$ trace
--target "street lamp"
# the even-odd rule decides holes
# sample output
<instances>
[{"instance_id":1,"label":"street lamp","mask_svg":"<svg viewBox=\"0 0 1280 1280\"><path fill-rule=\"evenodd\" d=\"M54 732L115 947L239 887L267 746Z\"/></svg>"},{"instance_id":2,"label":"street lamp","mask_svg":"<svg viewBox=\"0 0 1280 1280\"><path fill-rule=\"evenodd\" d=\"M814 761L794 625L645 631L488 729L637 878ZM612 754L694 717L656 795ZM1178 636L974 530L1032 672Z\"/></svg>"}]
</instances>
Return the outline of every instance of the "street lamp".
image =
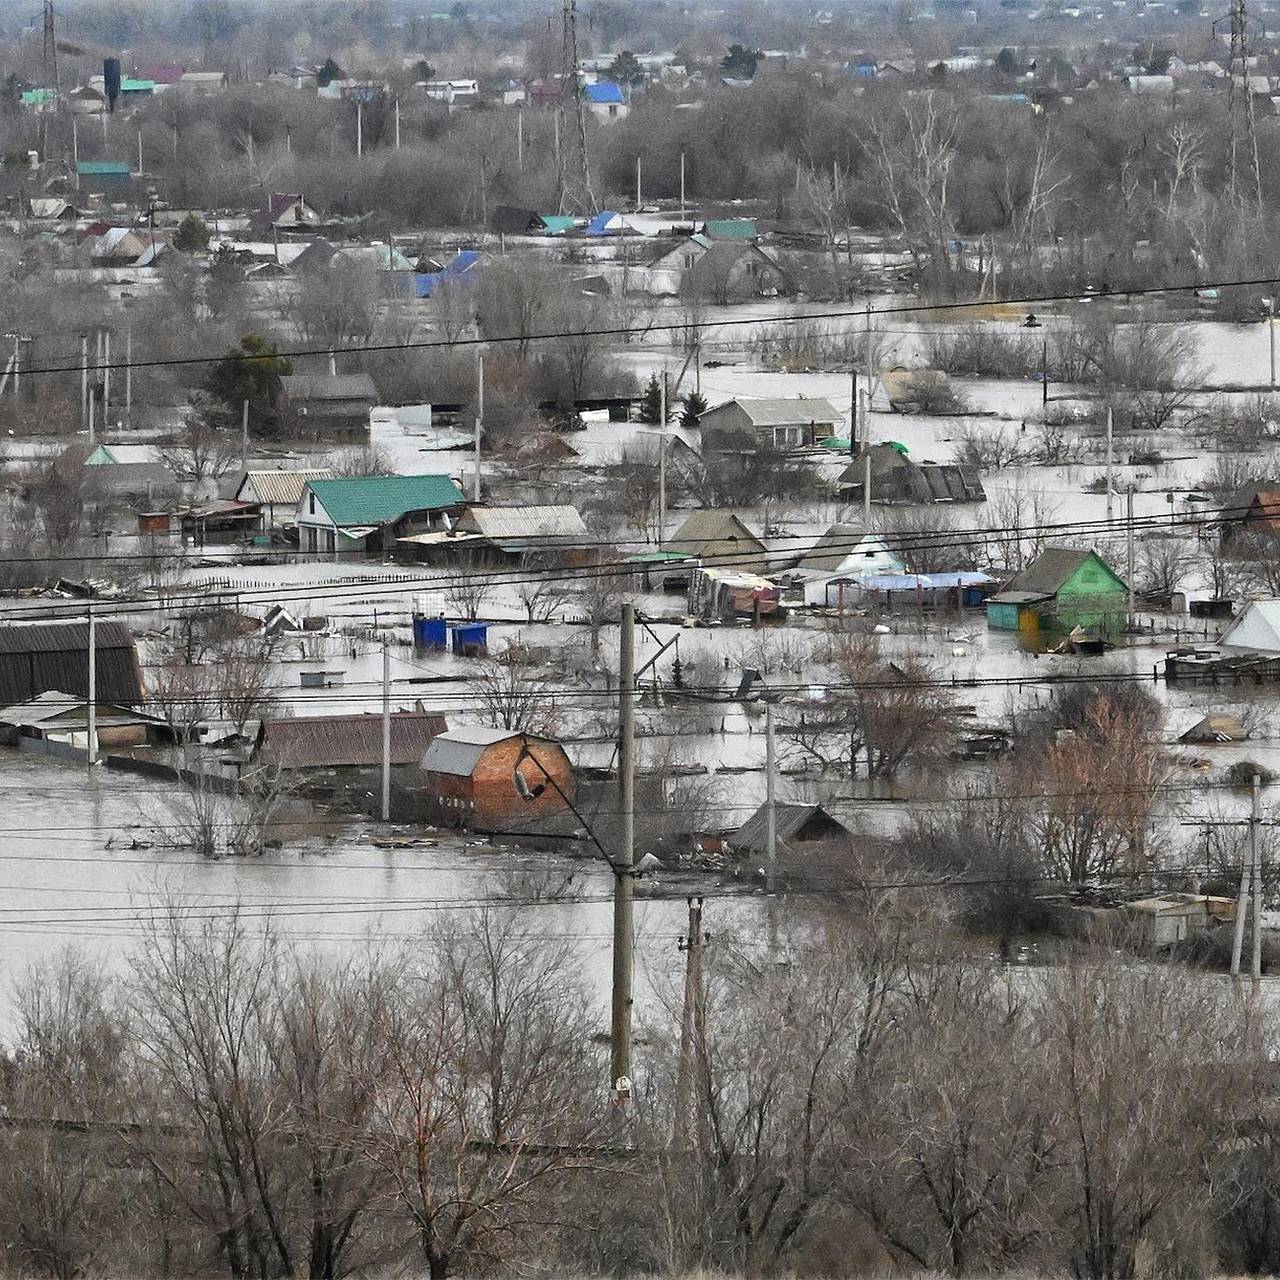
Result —
<instances>
[{"instance_id":1,"label":"street lamp","mask_svg":"<svg viewBox=\"0 0 1280 1280\"><path fill-rule=\"evenodd\" d=\"M1042 364L1041 373L1042 395L1042 406L1048 406L1047 335L1042 338ZM1038 329L1044 328L1034 313L1029 313L1021 326L1025 329Z\"/></svg>"}]
</instances>

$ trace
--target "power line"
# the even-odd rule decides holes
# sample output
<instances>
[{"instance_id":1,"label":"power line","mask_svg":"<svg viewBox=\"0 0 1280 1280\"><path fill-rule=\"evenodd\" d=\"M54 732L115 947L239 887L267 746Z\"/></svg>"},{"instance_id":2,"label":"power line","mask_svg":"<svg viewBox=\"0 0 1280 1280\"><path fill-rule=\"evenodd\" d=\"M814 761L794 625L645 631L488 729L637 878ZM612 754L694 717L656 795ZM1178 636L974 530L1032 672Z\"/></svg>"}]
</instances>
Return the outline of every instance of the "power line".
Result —
<instances>
[{"instance_id":1,"label":"power line","mask_svg":"<svg viewBox=\"0 0 1280 1280\"><path fill-rule=\"evenodd\" d=\"M712 329L838 319L865 320L867 316L915 314L1036 305L1079 302L1087 296L1089 301L1240 288L1269 287L1280 284L1280 277L1257 277L1111 289L1089 296L1077 291L1069 293L1027 294L1007 299L974 299L797 313L777 316L693 318L670 322L650 322L640 326L617 326L545 331L521 334L415 340L380 344L369 343L342 348L344 354L365 354L529 343L591 337L624 337L630 339L663 332L699 332ZM84 361L22 370L24 375L79 373L86 368L97 371L191 366L217 363L291 359L332 354L332 346L287 349L261 353L232 352L215 355L139 359L88 364Z\"/></svg>"}]
</instances>

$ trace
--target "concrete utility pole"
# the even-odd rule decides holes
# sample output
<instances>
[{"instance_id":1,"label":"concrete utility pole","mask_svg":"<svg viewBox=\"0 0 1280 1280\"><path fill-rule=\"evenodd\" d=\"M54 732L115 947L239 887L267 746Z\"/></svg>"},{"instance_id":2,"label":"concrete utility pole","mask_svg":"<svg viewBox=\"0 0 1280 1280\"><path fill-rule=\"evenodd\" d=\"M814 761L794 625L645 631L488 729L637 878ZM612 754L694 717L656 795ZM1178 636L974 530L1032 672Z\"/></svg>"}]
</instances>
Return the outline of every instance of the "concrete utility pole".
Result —
<instances>
[{"instance_id":1,"label":"concrete utility pole","mask_svg":"<svg viewBox=\"0 0 1280 1280\"><path fill-rule=\"evenodd\" d=\"M358 98L356 104L357 109L356 116L356 127L357 157L363 156L363 104Z\"/></svg>"},{"instance_id":2,"label":"concrete utility pole","mask_svg":"<svg viewBox=\"0 0 1280 1280\"><path fill-rule=\"evenodd\" d=\"M1127 491L1126 563L1127 569L1127 601L1128 629L1132 629L1134 625L1135 600L1134 587L1135 560L1134 541L1134 488L1131 482Z\"/></svg>"},{"instance_id":3,"label":"concrete utility pole","mask_svg":"<svg viewBox=\"0 0 1280 1280\"><path fill-rule=\"evenodd\" d=\"M665 527L667 520L666 436L660 436L659 441L658 476L659 482L657 544L659 549L663 549L665 538Z\"/></svg>"},{"instance_id":4,"label":"concrete utility pole","mask_svg":"<svg viewBox=\"0 0 1280 1280\"><path fill-rule=\"evenodd\" d=\"M94 389L90 388L88 404L88 418L87 427L89 444L93 445L96 439L95 428L95 409L96 393Z\"/></svg>"},{"instance_id":5,"label":"concrete utility pole","mask_svg":"<svg viewBox=\"0 0 1280 1280\"><path fill-rule=\"evenodd\" d=\"M143 136L141 130L139 130L137 136L138 170L139 175L144 174L143 145Z\"/></svg>"},{"instance_id":6,"label":"concrete utility pole","mask_svg":"<svg viewBox=\"0 0 1280 1280\"><path fill-rule=\"evenodd\" d=\"M1269 362L1270 374L1269 379L1270 388L1275 391L1277 384L1276 341L1275 332L1275 298L1267 299L1268 306Z\"/></svg>"},{"instance_id":7,"label":"concrete utility pole","mask_svg":"<svg viewBox=\"0 0 1280 1280\"><path fill-rule=\"evenodd\" d=\"M524 149L523 138L523 123L524 115L523 110L517 110L516 116L517 124L517 164L518 170L523 171L523 153Z\"/></svg>"},{"instance_id":8,"label":"concrete utility pole","mask_svg":"<svg viewBox=\"0 0 1280 1280\"><path fill-rule=\"evenodd\" d=\"M88 722L87 745L87 767L92 768L97 758L98 746L96 707L97 675L96 666L96 622L91 602L87 607L88 630L88 697L87 704Z\"/></svg>"},{"instance_id":9,"label":"concrete utility pole","mask_svg":"<svg viewBox=\"0 0 1280 1280\"><path fill-rule=\"evenodd\" d=\"M1262 867L1259 835L1260 817L1260 776L1255 774L1252 780L1251 815L1250 820L1250 847L1253 881L1253 922L1251 968L1251 976L1255 993L1259 987L1261 978L1262 916Z\"/></svg>"},{"instance_id":10,"label":"concrete utility pole","mask_svg":"<svg viewBox=\"0 0 1280 1280\"><path fill-rule=\"evenodd\" d=\"M102 384L103 388L102 425L104 432L109 429L110 385L111 367L111 334L108 329L103 335L103 361L102 365L103 375Z\"/></svg>"},{"instance_id":11,"label":"concrete utility pole","mask_svg":"<svg viewBox=\"0 0 1280 1280\"><path fill-rule=\"evenodd\" d=\"M76 191L80 190L78 138L78 123L77 118L74 114L71 119L72 127L72 156L74 187Z\"/></svg>"},{"instance_id":12,"label":"concrete utility pole","mask_svg":"<svg viewBox=\"0 0 1280 1280\"><path fill-rule=\"evenodd\" d=\"M634 695L635 691L634 604L629 601L623 604L620 631L619 700L620 726L619 751L619 807L621 823L620 847L614 861L614 915L610 1085L618 1095L628 1093L631 1073L631 1026L633 970L634 760Z\"/></svg>"},{"instance_id":13,"label":"concrete utility pole","mask_svg":"<svg viewBox=\"0 0 1280 1280\"><path fill-rule=\"evenodd\" d=\"M766 861L765 865L766 891L771 894L775 891L776 881L776 770L773 707L772 702L765 702L766 753Z\"/></svg>"},{"instance_id":14,"label":"concrete utility pole","mask_svg":"<svg viewBox=\"0 0 1280 1280\"><path fill-rule=\"evenodd\" d=\"M477 352L477 411L474 424L474 472L472 498L477 503L481 501L481 441L484 410L484 352Z\"/></svg>"},{"instance_id":15,"label":"concrete utility pole","mask_svg":"<svg viewBox=\"0 0 1280 1280\"><path fill-rule=\"evenodd\" d=\"M851 400L850 423L850 455L851 461L857 458L859 450L859 403L858 372L856 367L851 370Z\"/></svg>"},{"instance_id":16,"label":"concrete utility pole","mask_svg":"<svg viewBox=\"0 0 1280 1280\"><path fill-rule=\"evenodd\" d=\"M636 163L636 207L638 211L642 204L642 186L641 182L642 164L641 157L637 154Z\"/></svg>"},{"instance_id":17,"label":"concrete utility pole","mask_svg":"<svg viewBox=\"0 0 1280 1280\"><path fill-rule=\"evenodd\" d=\"M88 375L89 369L88 344L88 337L86 333L81 335L81 421L87 428L90 422L89 411Z\"/></svg>"},{"instance_id":18,"label":"concrete utility pole","mask_svg":"<svg viewBox=\"0 0 1280 1280\"><path fill-rule=\"evenodd\" d=\"M1238 984L1241 966L1246 914L1248 910L1250 885L1252 870L1252 848L1254 827L1251 820L1250 827L1251 850L1248 857L1242 860L1241 876L1236 904L1230 970L1231 977Z\"/></svg>"},{"instance_id":19,"label":"concrete utility pole","mask_svg":"<svg viewBox=\"0 0 1280 1280\"><path fill-rule=\"evenodd\" d=\"M1106 518L1109 526L1113 519L1113 408L1108 404L1106 423Z\"/></svg>"},{"instance_id":20,"label":"concrete utility pole","mask_svg":"<svg viewBox=\"0 0 1280 1280\"><path fill-rule=\"evenodd\" d=\"M870 529L871 479L871 461L869 449L863 453L864 488L863 499L863 523L865 528Z\"/></svg>"},{"instance_id":21,"label":"concrete utility pole","mask_svg":"<svg viewBox=\"0 0 1280 1280\"><path fill-rule=\"evenodd\" d=\"M391 691L389 638L384 635L382 654L382 757L381 784L381 817L384 822L389 821L390 817L391 743Z\"/></svg>"},{"instance_id":22,"label":"concrete utility pole","mask_svg":"<svg viewBox=\"0 0 1280 1280\"><path fill-rule=\"evenodd\" d=\"M401 121L400 104L397 97L394 104L394 145L397 150L401 148Z\"/></svg>"},{"instance_id":23,"label":"concrete utility pole","mask_svg":"<svg viewBox=\"0 0 1280 1280\"><path fill-rule=\"evenodd\" d=\"M132 401L132 329L129 325L126 329L125 389L125 417L127 425L131 425Z\"/></svg>"},{"instance_id":24,"label":"concrete utility pole","mask_svg":"<svg viewBox=\"0 0 1280 1280\"><path fill-rule=\"evenodd\" d=\"M15 400L18 398L20 390L21 368L21 335L16 332L13 336L13 388Z\"/></svg>"},{"instance_id":25,"label":"concrete utility pole","mask_svg":"<svg viewBox=\"0 0 1280 1280\"><path fill-rule=\"evenodd\" d=\"M680 217L683 222L686 216L686 160L684 151L680 152Z\"/></svg>"},{"instance_id":26,"label":"concrete utility pole","mask_svg":"<svg viewBox=\"0 0 1280 1280\"><path fill-rule=\"evenodd\" d=\"M249 417L250 401L246 399L242 401L241 446L242 471L248 471L249 431Z\"/></svg>"}]
</instances>

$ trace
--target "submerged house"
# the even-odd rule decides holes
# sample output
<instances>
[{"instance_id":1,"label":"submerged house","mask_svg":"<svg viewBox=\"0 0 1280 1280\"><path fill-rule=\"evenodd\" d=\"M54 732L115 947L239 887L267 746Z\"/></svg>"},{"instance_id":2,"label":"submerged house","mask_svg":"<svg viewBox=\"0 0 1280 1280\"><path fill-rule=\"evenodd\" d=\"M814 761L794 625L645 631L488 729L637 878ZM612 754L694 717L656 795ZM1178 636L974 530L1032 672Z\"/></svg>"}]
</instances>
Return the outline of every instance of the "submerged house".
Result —
<instances>
[{"instance_id":1,"label":"submerged house","mask_svg":"<svg viewBox=\"0 0 1280 1280\"><path fill-rule=\"evenodd\" d=\"M1000 592L987 597L987 620L990 628L1034 634L1042 630L1069 632L1076 628L1110 633L1121 629L1127 620L1127 585L1093 549L1050 547L1010 580Z\"/></svg>"},{"instance_id":2,"label":"submerged house","mask_svg":"<svg viewBox=\"0 0 1280 1280\"><path fill-rule=\"evenodd\" d=\"M413 530L422 531L451 527L451 518L462 510L466 501L453 479L442 474L318 479L307 482L295 514L300 551L324 554L380 554L394 545L397 536L403 536Z\"/></svg>"},{"instance_id":3,"label":"submerged house","mask_svg":"<svg viewBox=\"0 0 1280 1280\"><path fill-rule=\"evenodd\" d=\"M1280 599L1252 601L1221 635L1217 646L1228 655L1280 657Z\"/></svg>"},{"instance_id":4,"label":"submerged house","mask_svg":"<svg viewBox=\"0 0 1280 1280\"><path fill-rule=\"evenodd\" d=\"M826 607L843 602L843 588L865 575L899 574L904 570L901 560L891 552L882 535L873 533L860 523L833 524L782 578L800 584L806 606Z\"/></svg>"},{"instance_id":5,"label":"submerged house","mask_svg":"<svg viewBox=\"0 0 1280 1280\"><path fill-rule=\"evenodd\" d=\"M842 421L842 415L825 399L820 397L756 398L737 397L707 410L698 417L703 452L754 452L762 450L808 447L833 434Z\"/></svg>"},{"instance_id":6,"label":"submerged house","mask_svg":"<svg viewBox=\"0 0 1280 1280\"><path fill-rule=\"evenodd\" d=\"M0 710L0 743L36 753L57 754L61 748L87 749L89 730L89 705L86 698L54 690L49 690L23 703ZM172 727L163 718L131 707L98 700L94 706L94 730L99 748L129 748L171 742L175 736Z\"/></svg>"},{"instance_id":7,"label":"submerged house","mask_svg":"<svg viewBox=\"0 0 1280 1280\"><path fill-rule=\"evenodd\" d=\"M847 839L851 834L848 827L833 817L822 805L778 802L774 806L775 838L779 848L800 844ZM768 811L766 805L761 805L729 838L730 847L739 852L763 853L767 846Z\"/></svg>"},{"instance_id":8,"label":"submerged house","mask_svg":"<svg viewBox=\"0 0 1280 1280\"><path fill-rule=\"evenodd\" d=\"M908 457L905 447L886 442L873 445L847 467L838 480L838 492L847 502L863 501L869 462L870 470L871 500L885 505L982 502L987 499L977 466L957 464L918 463Z\"/></svg>"},{"instance_id":9,"label":"submerged house","mask_svg":"<svg viewBox=\"0 0 1280 1280\"><path fill-rule=\"evenodd\" d=\"M477 726L459 726L435 737L422 757L423 785L428 810L438 821L489 831L511 829L568 810L575 791L574 769L563 747L551 738L524 732Z\"/></svg>"},{"instance_id":10,"label":"submerged house","mask_svg":"<svg viewBox=\"0 0 1280 1280\"><path fill-rule=\"evenodd\" d=\"M346 438L368 434L370 412L378 402L377 387L367 373L351 374L295 374L282 376L277 406L283 433L297 437L335 437Z\"/></svg>"},{"instance_id":11,"label":"submerged house","mask_svg":"<svg viewBox=\"0 0 1280 1280\"><path fill-rule=\"evenodd\" d=\"M754 572L764 568L768 555L767 549L762 541L754 535L736 515L722 510L702 510L691 513L665 544L667 551L690 557L705 565L720 565Z\"/></svg>"},{"instance_id":12,"label":"submerged house","mask_svg":"<svg viewBox=\"0 0 1280 1280\"><path fill-rule=\"evenodd\" d=\"M331 470L322 468L306 470L251 470L243 472L232 496L235 501L257 505L261 511L265 528L274 528L277 524L277 510L280 518L279 523L292 525L296 518L298 507L307 484L313 481L333 478Z\"/></svg>"},{"instance_id":13,"label":"submerged house","mask_svg":"<svg viewBox=\"0 0 1280 1280\"><path fill-rule=\"evenodd\" d=\"M9 706L26 702L48 692L63 692L82 699L88 697L88 622L17 623L0 626L0 703ZM132 634L122 622L104 621L95 626L96 698L102 702L136 707L144 701L143 677Z\"/></svg>"}]
</instances>

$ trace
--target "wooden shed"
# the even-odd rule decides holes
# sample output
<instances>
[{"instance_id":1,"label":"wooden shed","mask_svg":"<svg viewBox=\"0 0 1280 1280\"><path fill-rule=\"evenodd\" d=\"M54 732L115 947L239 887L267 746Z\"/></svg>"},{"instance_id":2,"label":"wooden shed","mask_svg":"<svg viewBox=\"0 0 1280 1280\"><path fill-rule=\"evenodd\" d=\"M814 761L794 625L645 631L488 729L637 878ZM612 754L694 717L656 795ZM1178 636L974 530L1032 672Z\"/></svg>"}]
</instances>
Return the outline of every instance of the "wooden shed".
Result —
<instances>
[{"instance_id":1,"label":"wooden shed","mask_svg":"<svg viewBox=\"0 0 1280 1280\"><path fill-rule=\"evenodd\" d=\"M462 725L433 738L422 759L425 795L438 821L492 832L527 826L531 820L566 811L574 795L574 770L560 743L542 736L512 730Z\"/></svg>"}]
</instances>

